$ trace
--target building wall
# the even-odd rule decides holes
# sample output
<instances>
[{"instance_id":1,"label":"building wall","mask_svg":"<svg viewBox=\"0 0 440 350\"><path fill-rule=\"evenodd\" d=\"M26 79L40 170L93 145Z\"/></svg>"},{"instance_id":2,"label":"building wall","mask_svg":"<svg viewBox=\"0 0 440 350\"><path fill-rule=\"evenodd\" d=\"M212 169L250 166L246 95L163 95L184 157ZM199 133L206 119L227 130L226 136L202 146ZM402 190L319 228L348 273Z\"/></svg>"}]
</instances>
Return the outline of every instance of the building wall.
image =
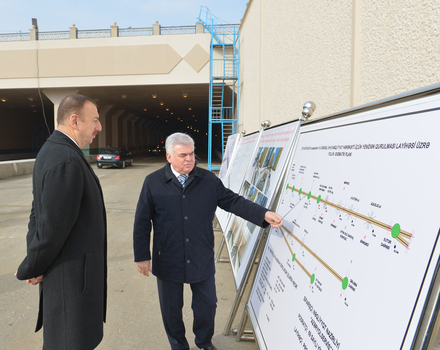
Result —
<instances>
[{"instance_id":1,"label":"building wall","mask_svg":"<svg viewBox=\"0 0 440 350\"><path fill-rule=\"evenodd\" d=\"M364 0L362 4L362 22L361 79L360 94L362 103L373 101L440 82L440 2L436 0L415 1L411 0L394 1Z\"/></svg>"},{"instance_id":2,"label":"building wall","mask_svg":"<svg viewBox=\"0 0 440 350\"><path fill-rule=\"evenodd\" d=\"M260 34L260 2L263 0L254 0L251 5L247 8L247 15L244 22L240 28L240 61L239 84L239 130L254 131L260 129L260 125L263 117L260 112L261 96L260 86L261 82L260 69L262 65L261 60L261 46L262 44Z\"/></svg>"},{"instance_id":3,"label":"building wall","mask_svg":"<svg viewBox=\"0 0 440 350\"><path fill-rule=\"evenodd\" d=\"M440 82L440 17L438 0L388 2L383 0L343 0L337 1L323 0L319 1L295 0L250 0L240 26L241 59L240 68L240 127L249 132L259 129L261 121L269 119L274 125L296 119L300 116L303 104L312 100L317 106L313 119Z\"/></svg>"},{"instance_id":4,"label":"building wall","mask_svg":"<svg viewBox=\"0 0 440 350\"><path fill-rule=\"evenodd\" d=\"M126 85L141 84L163 84L206 83L209 79L209 52L210 34L183 34L181 35L166 35L127 37L82 39L74 40L51 40L16 42L2 42L0 49L0 88L34 88L38 83L41 88Z\"/></svg>"}]
</instances>

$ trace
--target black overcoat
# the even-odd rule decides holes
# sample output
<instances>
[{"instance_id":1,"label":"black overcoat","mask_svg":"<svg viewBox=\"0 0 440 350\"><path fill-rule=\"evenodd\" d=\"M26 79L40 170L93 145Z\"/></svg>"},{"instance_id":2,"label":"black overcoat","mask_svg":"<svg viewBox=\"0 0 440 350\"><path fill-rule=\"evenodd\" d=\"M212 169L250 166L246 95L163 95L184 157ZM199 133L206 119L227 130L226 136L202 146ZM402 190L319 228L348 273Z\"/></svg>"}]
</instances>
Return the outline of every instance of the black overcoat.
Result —
<instances>
[{"instance_id":1,"label":"black overcoat","mask_svg":"<svg viewBox=\"0 0 440 350\"><path fill-rule=\"evenodd\" d=\"M151 222L154 230L153 241L152 273L162 279L166 279L181 283L197 283L213 276L215 272L214 259L214 244L213 221L217 206L262 227L267 227L268 223L264 221L264 216L268 209L252 202L224 187L222 181L213 173L204 169L196 167L191 172L184 188L180 184L167 162L165 167L147 176L142 188L136 210L134 228L134 253L136 262L151 260L150 246Z\"/></svg>"},{"instance_id":2,"label":"black overcoat","mask_svg":"<svg viewBox=\"0 0 440 350\"><path fill-rule=\"evenodd\" d=\"M43 281L40 285L40 307L36 331L43 327L44 349L63 350L71 349L80 350L94 349L102 340L106 311L107 281L107 251L106 216L102 191L97 177L78 146L69 137L56 130L48 139L37 156L33 172L33 200L27 236L27 255L19 267L17 273L17 278L23 280L43 275Z\"/></svg>"}]
</instances>

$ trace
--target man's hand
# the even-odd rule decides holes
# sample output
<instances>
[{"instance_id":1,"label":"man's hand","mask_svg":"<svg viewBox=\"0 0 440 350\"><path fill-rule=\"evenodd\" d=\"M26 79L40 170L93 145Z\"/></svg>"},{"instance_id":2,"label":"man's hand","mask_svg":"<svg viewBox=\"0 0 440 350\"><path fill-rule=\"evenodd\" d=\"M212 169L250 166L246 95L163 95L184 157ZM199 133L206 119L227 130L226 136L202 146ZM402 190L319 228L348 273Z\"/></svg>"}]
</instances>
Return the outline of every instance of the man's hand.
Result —
<instances>
[{"instance_id":1,"label":"man's hand","mask_svg":"<svg viewBox=\"0 0 440 350\"><path fill-rule=\"evenodd\" d=\"M26 280L26 284L27 283L31 285L36 285L41 282L43 282L43 275L29 279Z\"/></svg>"},{"instance_id":2,"label":"man's hand","mask_svg":"<svg viewBox=\"0 0 440 350\"><path fill-rule=\"evenodd\" d=\"M276 228L280 227L283 223L284 221L280 215L276 213L269 211L268 210L265 214L264 218L266 222L268 222L271 226L272 228Z\"/></svg>"},{"instance_id":3,"label":"man's hand","mask_svg":"<svg viewBox=\"0 0 440 350\"><path fill-rule=\"evenodd\" d=\"M146 260L148 261L144 261L138 262L136 263L137 269L140 273L148 277L149 277L149 273L151 272L151 260Z\"/></svg>"},{"instance_id":4,"label":"man's hand","mask_svg":"<svg viewBox=\"0 0 440 350\"><path fill-rule=\"evenodd\" d=\"M29 279L25 280L25 282L31 285L36 285L41 282L43 282L43 275ZM17 271L14 275L15 276L17 275Z\"/></svg>"}]
</instances>

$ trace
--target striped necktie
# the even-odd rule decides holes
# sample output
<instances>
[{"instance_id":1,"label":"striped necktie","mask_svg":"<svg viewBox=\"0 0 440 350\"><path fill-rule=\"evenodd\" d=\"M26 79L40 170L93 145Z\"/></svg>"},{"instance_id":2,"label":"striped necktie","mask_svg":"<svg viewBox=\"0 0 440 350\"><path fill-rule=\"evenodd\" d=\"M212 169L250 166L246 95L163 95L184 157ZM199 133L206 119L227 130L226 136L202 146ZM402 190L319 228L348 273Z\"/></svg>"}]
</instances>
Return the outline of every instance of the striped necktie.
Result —
<instances>
[{"instance_id":1,"label":"striped necktie","mask_svg":"<svg viewBox=\"0 0 440 350\"><path fill-rule=\"evenodd\" d=\"M185 187L185 182L187 178L187 176L183 174L180 174L178 177L179 182L181 183L182 187Z\"/></svg>"}]
</instances>

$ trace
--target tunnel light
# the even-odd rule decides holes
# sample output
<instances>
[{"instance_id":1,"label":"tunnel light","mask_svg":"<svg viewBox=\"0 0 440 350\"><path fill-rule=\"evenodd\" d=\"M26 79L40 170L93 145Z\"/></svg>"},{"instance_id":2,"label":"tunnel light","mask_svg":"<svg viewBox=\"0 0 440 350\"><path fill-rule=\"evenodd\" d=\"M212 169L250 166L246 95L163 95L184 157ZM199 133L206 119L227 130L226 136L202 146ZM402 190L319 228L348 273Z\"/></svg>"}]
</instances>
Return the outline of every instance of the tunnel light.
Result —
<instances>
[{"instance_id":1,"label":"tunnel light","mask_svg":"<svg viewBox=\"0 0 440 350\"><path fill-rule=\"evenodd\" d=\"M156 93L155 95L154 93L152 96L153 99L156 99L157 97Z\"/></svg>"}]
</instances>

